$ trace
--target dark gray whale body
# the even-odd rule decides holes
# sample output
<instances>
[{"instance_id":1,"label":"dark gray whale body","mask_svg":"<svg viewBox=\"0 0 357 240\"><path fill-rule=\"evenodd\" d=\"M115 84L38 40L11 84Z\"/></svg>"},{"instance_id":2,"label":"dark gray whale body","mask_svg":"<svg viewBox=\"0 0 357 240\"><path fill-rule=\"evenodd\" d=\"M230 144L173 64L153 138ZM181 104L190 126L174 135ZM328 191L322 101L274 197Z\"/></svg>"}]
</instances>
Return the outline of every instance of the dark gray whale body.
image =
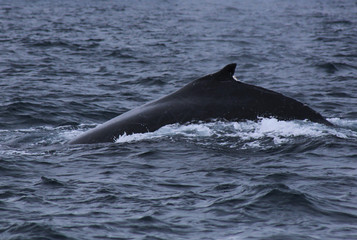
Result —
<instances>
[{"instance_id":1,"label":"dark gray whale body","mask_svg":"<svg viewBox=\"0 0 357 240\"><path fill-rule=\"evenodd\" d=\"M209 121L215 119L236 120L255 120L259 117L274 117L281 120L290 120L297 119L302 120L307 119L314 122L332 125L318 113L302 103L279 93L256 86L243 83L238 81L233 78L236 66L236 64L229 64L219 71L213 74L208 75L193 81L177 91L173 93L122 114L78 136L69 143L74 144L86 144L93 143L112 142L121 135L126 134L150 132L154 131L165 125L176 123L185 123L195 121Z\"/></svg>"}]
</instances>

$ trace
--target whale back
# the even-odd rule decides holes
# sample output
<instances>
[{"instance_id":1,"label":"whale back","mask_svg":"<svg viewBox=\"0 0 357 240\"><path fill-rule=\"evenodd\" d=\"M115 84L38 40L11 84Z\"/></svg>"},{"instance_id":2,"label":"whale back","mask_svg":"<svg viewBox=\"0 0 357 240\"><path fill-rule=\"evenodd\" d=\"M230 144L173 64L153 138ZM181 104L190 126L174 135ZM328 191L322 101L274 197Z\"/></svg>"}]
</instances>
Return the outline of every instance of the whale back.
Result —
<instances>
[{"instance_id":1,"label":"whale back","mask_svg":"<svg viewBox=\"0 0 357 240\"><path fill-rule=\"evenodd\" d=\"M226 66L216 73L207 75L191 82L182 88L173 93L122 114L82 134L69 143L86 143L113 142L116 138L125 133L127 134L149 132L154 131L167 124L180 123L184 123L196 121L208 121L216 119L233 120L254 120L260 117L274 117L281 120L304 119L329 125L332 125L318 113L304 104L298 101L273 91L260 87L248 84L238 81L233 77L237 65L233 63Z\"/></svg>"}]
</instances>

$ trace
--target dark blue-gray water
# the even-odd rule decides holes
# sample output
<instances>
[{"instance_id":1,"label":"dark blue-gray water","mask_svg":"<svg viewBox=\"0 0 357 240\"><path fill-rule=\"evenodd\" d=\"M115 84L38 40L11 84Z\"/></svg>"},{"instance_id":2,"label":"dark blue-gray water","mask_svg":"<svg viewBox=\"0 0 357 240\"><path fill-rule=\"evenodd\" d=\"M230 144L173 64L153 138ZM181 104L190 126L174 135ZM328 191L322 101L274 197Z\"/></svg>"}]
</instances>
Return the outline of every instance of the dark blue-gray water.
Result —
<instances>
[{"instance_id":1,"label":"dark blue-gray water","mask_svg":"<svg viewBox=\"0 0 357 240\"><path fill-rule=\"evenodd\" d=\"M297 1L267 0L217 1L177 1L169 0L139 1L51 1L1 0L0 8L0 239L215 239L225 240L248 239L349 239L357 239L357 5L355 0ZM265 87L302 101L329 119L336 127L330 127L306 121L279 121L273 118L263 118L258 121L201 123L166 126L153 133L121 136L116 143L71 146L66 143L75 136L130 109L165 95L204 75L212 73L232 62L238 63L236 75L241 81Z\"/></svg>"}]
</instances>

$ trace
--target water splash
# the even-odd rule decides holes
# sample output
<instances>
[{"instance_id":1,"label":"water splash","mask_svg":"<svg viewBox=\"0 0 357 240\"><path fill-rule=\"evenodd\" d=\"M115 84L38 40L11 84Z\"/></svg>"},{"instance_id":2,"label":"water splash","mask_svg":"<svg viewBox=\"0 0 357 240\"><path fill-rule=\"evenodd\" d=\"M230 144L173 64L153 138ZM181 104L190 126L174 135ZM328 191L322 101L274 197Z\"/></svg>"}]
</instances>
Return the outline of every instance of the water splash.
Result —
<instances>
[{"instance_id":1,"label":"water splash","mask_svg":"<svg viewBox=\"0 0 357 240\"><path fill-rule=\"evenodd\" d=\"M154 132L133 134L130 135L124 134L118 137L115 143L129 143L149 140L166 139L181 139L194 142L203 145L218 145L231 148L240 148L244 149L251 148L265 148L273 146L277 146L291 142L298 138L319 138L329 136L345 139L351 137L356 137L357 133L348 129L340 128L333 128L321 124L304 121L282 121L275 118L261 118L257 121L231 122L218 121L206 123L193 123L184 125L174 124L165 126ZM337 126L339 121L333 121Z\"/></svg>"}]
</instances>

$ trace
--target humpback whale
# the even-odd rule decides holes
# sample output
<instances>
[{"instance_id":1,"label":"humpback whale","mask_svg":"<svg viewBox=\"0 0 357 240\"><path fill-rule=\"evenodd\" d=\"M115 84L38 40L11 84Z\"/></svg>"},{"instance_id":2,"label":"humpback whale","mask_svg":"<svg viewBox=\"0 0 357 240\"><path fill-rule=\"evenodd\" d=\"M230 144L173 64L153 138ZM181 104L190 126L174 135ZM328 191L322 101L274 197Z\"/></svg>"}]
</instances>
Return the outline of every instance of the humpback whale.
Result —
<instances>
[{"instance_id":1,"label":"humpback whale","mask_svg":"<svg viewBox=\"0 0 357 240\"><path fill-rule=\"evenodd\" d=\"M247 84L237 80L234 76L236 65L237 64L233 63L226 66L218 72L204 76L189 83L180 89L172 93L157 100L148 103L124 113L90 130L81 134L69 142L71 144L84 144L108 142L114 142L120 135L137 133L152 132L165 125L176 123L180 124L197 121L211 121L217 119L233 121L255 120L261 117L274 117L280 120L307 120L328 125L333 125L315 111L306 105L298 101L284 95L258 86Z\"/></svg>"}]
</instances>

